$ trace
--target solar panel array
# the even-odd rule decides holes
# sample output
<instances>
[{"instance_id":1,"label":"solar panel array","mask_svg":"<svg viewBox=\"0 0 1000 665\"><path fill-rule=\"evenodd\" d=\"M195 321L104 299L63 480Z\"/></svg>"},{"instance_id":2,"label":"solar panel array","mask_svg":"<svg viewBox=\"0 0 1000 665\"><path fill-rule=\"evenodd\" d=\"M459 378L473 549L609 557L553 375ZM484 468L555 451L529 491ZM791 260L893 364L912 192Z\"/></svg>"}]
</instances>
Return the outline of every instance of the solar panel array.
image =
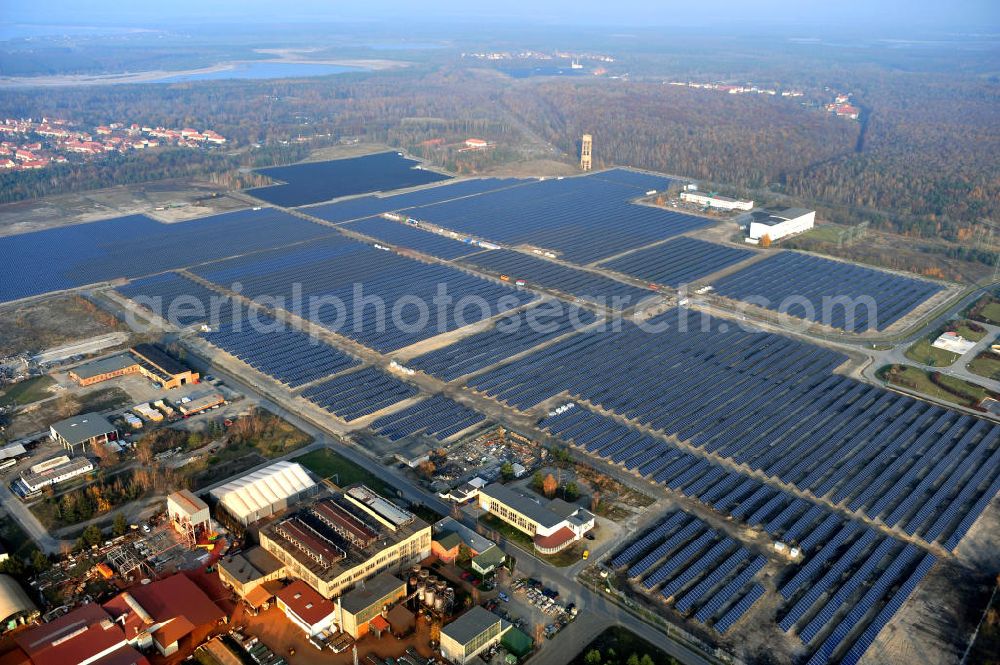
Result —
<instances>
[{"instance_id":1,"label":"solar panel array","mask_svg":"<svg viewBox=\"0 0 1000 665\"><path fill-rule=\"evenodd\" d=\"M447 179L451 177L429 170L416 168L420 162L406 158L395 152L385 152L363 156L319 162L312 162L260 169L257 172L287 184L280 184L247 190L252 195L280 206L299 206L349 195L416 186Z\"/></svg>"},{"instance_id":2,"label":"solar panel array","mask_svg":"<svg viewBox=\"0 0 1000 665\"><path fill-rule=\"evenodd\" d=\"M639 250L618 258L602 263L601 267L639 278L651 282L677 287L683 284L687 284L753 257L755 253L748 250L730 247L686 237L682 237L648 248Z\"/></svg>"},{"instance_id":3,"label":"solar panel array","mask_svg":"<svg viewBox=\"0 0 1000 665\"><path fill-rule=\"evenodd\" d=\"M533 180L483 178L448 182L418 190L390 196L364 196L303 208L303 212L333 223L340 223L378 215L388 212L398 212L422 206L478 194L499 189L527 184Z\"/></svg>"},{"instance_id":4,"label":"solar panel array","mask_svg":"<svg viewBox=\"0 0 1000 665\"><path fill-rule=\"evenodd\" d=\"M674 180L660 174L650 173L620 168L614 168L604 171L593 173L591 177L615 183L632 187L640 194L653 190L660 191L666 190Z\"/></svg>"},{"instance_id":5,"label":"solar panel array","mask_svg":"<svg viewBox=\"0 0 1000 665\"><path fill-rule=\"evenodd\" d=\"M702 521L679 511L666 514L651 531L625 548L610 561L612 567L623 569L628 578L647 592L655 593L668 602L677 601L675 607L679 612L688 613L697 607L694 617L698 622L707 623L725 607L736 602L767 560L761 556L756 556L733 540L709 527ZM730 624L738 618L727 613L719 617L714 627L722 633L730 626L717 623L725 618Z\"/></svg>"},{"instance_id":6,"label":"solar panel array","mask_svg":"<svg viewBox=\"0 0 1000 665\"><path fill-rule=\"evenodd\" d=\"M525 244L560 252L566 260L583 264L709 225L707 219L629 202L643 193L635 187L601 178L597 174L560 180L552 179L424 207L411 213L416 219L433 223L452 230L507 244Z\"/></svg>"},{"instance_id":7,"label":"solar panel array","mask_svg":"<svg viewBox=\"0 0 1000 665\"><path fill-rule=\"evenodd\" d=\"M791 315L853 332L883 330L940 290L941 286L925 280L907 277L869 268L794 252L782 252L718 280L714 285L720 295L750 302L777 311L784 311ZM851 304L847 307L835 305L834 298L847 298Z\"/></svg>"},{"instance_id":8,"label":"solar panel array","mask_svg":"<svg viewBox=\"0 0 1000 665\"><path fill-rule=\"evenodd\" d=\"M359 365L360 361L323 342L315 336L291 326L259 311L249 314L246 308L242 308L243 314L236 323L223 323L212 331L201 335L206 341L232 355L261 372L292 388L335 374Z\"/></svg>"},{"instance_id":9,"label":"solar panel array","mask_svg":"<svg viewBox=\"0 0 1000 665\"><path fill-rule=\"evenodd\" d=\"M380 217L373 217L344 225L342 228L357 232L386 243L416 250L429 255L444 259L452 259L482 250L479 246L473 245L435 233L419 229L411 225L393 221Z\"/></svg>"},{"instance_id":10,"label":"solar panel array","mask_svg":"<svg viewBox=\"0 0 1000 665\"><path fill-rule=\"evenodd\" d=\"M380 352L392 351L439 334L470 324L532 300L532 294L443 265L418 262L341 237L337 237L198 267L195 271L204 278L224 286L238 282L242 293L250 298L276 302L292 309L295 302L301 302L302 316ZM438 308L436 299L443 294L451 298L451 303Z\"/></svg>"},{"instance_id":11,"label":"solar panel array","mask_svg":"<svg viewBox=\"0 0 1000 665\"><path fill-rule=\"evenodd\" d=\"M997 490L1000 474L1000 428L990 423L830 373L844 359L839 354L771 334L736 331L704 333L695 324L685 333L674 334L684 315L673 312L651 322L671 325L665 333L644 332L627 323L622 330L576 334L471 379L467 385L523 412L564 392L710 453L795 486L817 498L822 497L902 529L921 538L954 547ZM696 458L678 458L669 469L661 465L665 442L638 443L622 435L617 444L621 449L585 442L588 449L651 478L685 487L690 477L672 473L683 469L697 475Z\"/></svg>"},{"instance_id":12,"label":"solar panel array","mask_svg":"<svg viewBox=\"0 0 1000 665\"><path fill-rule=\"evenodd\" d=\"M371 423L370 427L379 434L393 441L415 434L421 434L442 441L466 429L484 421L486 417L478 412L441 395L435 395L412 406L377 419Z\"/></svg>"},{"instance_id":13,"label":"solar panel array","mask_svg":"<svg viewBox=\"0 0 1000 665\"><path fill-rule=\"evenodd\" d=\"M624 309L634 305L643 299L655 295L651 291L633 286L601 275L574 268L516 251L502 249L482 252L468 257L462 261L502 274L506 274L514 281L522 279L530 284L551 288L593 302L597 302L616 309Z\"/></svg>"},{"instance_id":14,"label":"solar panel array","mask_svg":"<svg viewBox=\"0 0 1000 665\"><path fill-rule=\"evenodd\" d=\"M324 410L346 421L352 421L374 413L406 399L413 397L418 393L417 388L393 378L373 367L367 367L357 371L339 375L329 380L310 387L300 393L302 397Z\"/></svg>"},{"instance_id":15,"label":"solar panel array","mask_svg":"<svg viewBox=\"0 0 1000 665\"><path fill-rule=\"evenodd\" d=\"M247 253L331 234L332 230L274 209L226 213L179 223L163 224L141 215L126 216L84 224L65 226L29 233L0 237L0 256L4 257L3 270L0 274L0 301L7 301L114 279L138 277L234 255Z\"/></svg>"},{"instance_id":16,"label":"solar panel array","mask_svg":"<svg viewBox=\"0 0 1000 665\"><path fill-rule=\"evenodd\" d=\"M178 273L169 272L135 280L116 288L118 292L141 306L146 310L166 320L173 325L184 327L211 320L221 321L232 320L232 309L230 299Z\"/></svg>"},{"instance_id":17,"label":"solar panel array","mask_svg":"<svg viewBox=\"0 0 1000 665\"><path fill-rule=\"evenodd\" d=\"M556 300L546 301L526 310L502 318L487 330L469 336L449 345L407 361L407 366L430 374L447 381L478 371L535 347L547 341L594 323L596 316L588 310Z\"/></svg>"},{"instance_id":18,"label":"solar panel array","mask_svg":"<svg viewBox=\"0 0 1000 665\"><path fill-rule=\"evenodd\" d=\"M922 578L935 559L930 555L921 559L918 547L897 541L859 523L847 521L819 506L806 519L820 537L802 540L803 556L800 562L781 565L777 619L780 630L797 633L802 643L811 648L811 663L826 663L839 653L846 660L853 654L860 655L913 591L915 584L903 583L900 594L887 593L902 581ZM698 519L678 510L665 514L649 532L624 548L608 562L612 568L620 569L636 588L673 606L680 613L712 626L718 633L727 633L768 591L754 579L767 563L767 558L756 554ZM853 644L845 640L855 629L865 628ZM845 605L852 609L840 620ZM865 617L873 617L865 626Z\"/></svg>"}]
</instances>

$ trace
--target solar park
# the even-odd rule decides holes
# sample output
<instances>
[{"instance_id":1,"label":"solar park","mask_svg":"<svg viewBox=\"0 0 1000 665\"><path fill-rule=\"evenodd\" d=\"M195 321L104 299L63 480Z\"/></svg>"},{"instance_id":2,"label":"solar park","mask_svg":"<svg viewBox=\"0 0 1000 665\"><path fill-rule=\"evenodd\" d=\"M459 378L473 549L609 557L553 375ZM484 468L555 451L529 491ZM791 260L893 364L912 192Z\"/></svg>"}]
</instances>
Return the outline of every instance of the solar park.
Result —
<instances>
[{"instance_id":1,"label":"solar park","mask_svg":"<svg viewBox=\"0 0 1000 665\"><path fill-rule=\"evenodd\" d=\"M602 561L633 593L667 612L670 619L727 644L759 613L778 640L796 637L795 663L856 663L940 559L960 556L959 546L1000 489L1000 427L981 418L869 385L839 373L849 358L839 351L781 334L751 330L686 308L669 308L639 326L628 321L607 328L589 299L598 296L662 297L662 292L634 285L631 279L674 287L732 269L713 286L733 300L764 292L776 299L799 284L807 297L871 292L881 305L877 326L863 319L849 330L883 329L941 289L931 282L781 250L739 269L758 252L694 238L711 220L634 202L648 191L669 185L667 177L617 168L566 179L483 179L438 183L396 195L364 195L285 211L267 208L166 225L138 216L1 238L0 249L22 270L53 248L62 268L42 280L5 274L0 299L7 300L119 278L131 280L114 288L124 298L170 302L182 295L204 307L173 316L181 328L209 322L210 328L188 331L233 363L274 380L292 402L350 428L363 427L391 442L421 435L444 445L487 421L477 402L534 423L541 439L577 449L598 469L613 469L675 497L679 504L627 539ZM494 305L488 313L447 308L444 326L378 329L375 307L297 311L294 297L338 298L350 304L356 285L390 306L406 295L430 301L441 283L455 299L478 295ZM252 311L260 326L237 326ZM406 367L409 374L389 369L389 359ZM207 316L213 299L221 316Z\"/></svg>"}]
</instances>

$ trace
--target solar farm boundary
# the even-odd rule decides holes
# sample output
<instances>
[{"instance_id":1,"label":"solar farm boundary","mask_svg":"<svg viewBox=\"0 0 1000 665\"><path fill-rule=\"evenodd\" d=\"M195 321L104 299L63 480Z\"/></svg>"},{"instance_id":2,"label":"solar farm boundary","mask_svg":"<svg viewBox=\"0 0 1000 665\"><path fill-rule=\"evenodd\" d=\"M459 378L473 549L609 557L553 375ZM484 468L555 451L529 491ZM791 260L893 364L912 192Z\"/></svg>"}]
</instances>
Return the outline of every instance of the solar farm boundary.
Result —
<instances>
[{"instance_id":1,"label":"solar farm boundary","mask_svg":"<svg viewBox=\"0 0 1000 665\"><path fill-rule=\"evenodd\" d=\"M606 417L633 430L650 435L712 464L737 473L746 478L752 478L767 486L822 507L846 520L866 525L900 541L911 543L941 558L953 557L953 553L936 543L929 543L900 529L889 527L880 521L870 519L862 511L854 512L825 498L817 497L794 486L740 464L701 449L638 423L613 412L594 405L585 399L574 396L571 400L593 413ZM582 451L571 444L569 450L579 455L591 466L597 462L628 474L634 478L669 492L679 503L705 505L696 499L639 475L637 470L627 470L606 459ZM542 432L545 436L570 445L558 436ZM715 513L715 508L705 507Z\"/></svg>"}]
</instances>

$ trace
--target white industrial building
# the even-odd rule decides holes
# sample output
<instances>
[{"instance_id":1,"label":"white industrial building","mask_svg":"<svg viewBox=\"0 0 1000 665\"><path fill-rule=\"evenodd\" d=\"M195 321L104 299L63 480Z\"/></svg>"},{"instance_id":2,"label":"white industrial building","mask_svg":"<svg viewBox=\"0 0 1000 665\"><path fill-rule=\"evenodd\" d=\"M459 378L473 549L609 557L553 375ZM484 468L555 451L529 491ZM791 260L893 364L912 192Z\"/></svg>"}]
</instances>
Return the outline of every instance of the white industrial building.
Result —
<instances>
[{"instance_id":1,"label":"white industrial building","mask_svg":"<svg viewBox=\"0 0 1000 665\"><path fill-rule=\"evenodd\" d=\"M62 455L31 466L29 470L22 472L14 489L26 494L37 492L47 487L90 472L94 469L92 462L84 457L71 458L66 455Z\"/></svg>"},{"instance_id":2,"label":"white industrial building","mask_svg":"<svg viewBox=\"0 0 1000 665\"><path fill-rule=\"evenodd\" d=\"M310 477L304 468L296 463L281 461L230 482L211 491L211 495L218 500L220 505L241 524L246 525L279 512L318 491L318 486Z\"/></svg>"},{"instance_id":3,"label":"white industrial building","mask_svg":"<svg viewBox=\"0 0 1000 665\"><path fill-rule=\"evenodd\" d=\"M748 211L752 209L754 205L754 201L750 200L741 200L723 196L695 191L685 191L680 194L680 200L690 203L725 210L741 210Z\"/></svg>"},{"instance_id":4,"label":"white industrial building","mask_svg":"<svg viewBox=\"0 0 1000 665\"><path fill-rule=\"evenodd\" d=\"M741 222L747 229L748 241L755 244L766 235L772 241L794 234L800 233L813 228L815 224L815 211L802 208L783 207L762 209L750 212Z\"/></svg>"}]
</instances>

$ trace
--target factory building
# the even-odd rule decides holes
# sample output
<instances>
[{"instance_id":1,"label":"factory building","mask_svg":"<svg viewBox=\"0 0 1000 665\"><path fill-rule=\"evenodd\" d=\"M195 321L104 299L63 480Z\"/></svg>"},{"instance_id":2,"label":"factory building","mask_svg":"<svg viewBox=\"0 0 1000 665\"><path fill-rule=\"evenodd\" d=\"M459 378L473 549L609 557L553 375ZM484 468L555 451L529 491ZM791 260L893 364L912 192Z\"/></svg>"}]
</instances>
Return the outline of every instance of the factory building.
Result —
<instances>
[{"instance_id":1,"label":"factory building","mask_svg":"<svg viewBox=\"0 0 1000 665\"><path fill-rule=\"evenodd\" d=\"M117 441L118 433L115 427L103 416L97 413L86 413L53 423L50 427L50 438L74 454L82 454L91 450L96 446L104 445L111 441Z\"/></svg>"},{"instance_id":2,"label":"factory building","mask_svg":"<svg viewBox=\"0 0 1000 665\"><path fill-rule=\"evenodd\" d=\"M300 628L310 637L331 629L336 615L336 607L332 601L322 596L305 582L301 580L297 580L288 586L282 589L275 594L277 605L291 622Z\"/></svg>"},{"instance_id":3,"label":"factory building","mask_svg":"<svg viewBox=\"0 0 1000 665\"><path fill-rule=\"evenodd\" d=\"M325 598L339 597L359 584L386 572L397 572L417 564L431 554L431 530L428 524L360 484L332 496L323 498L300 510L268 524L259 530L260 546L287 567L287 575L305 581Z\"/></svg>"},{"instance_id":4,"label":"factory building","mask_svg":"<svg viewBox=\"0 0 1000 665\"><path fill-rule=\"evenodd\" d=\"M286 576L286 567L271 554L259 546L254 546L239 553L220 559L217 566L220 579L225 586L232 589L252 610L257 610L270 600L280 588L280 579Z\"/></svg>"},{"instance_id":5,"label":"factory building","mask_svg":"<svg viewBox=\"0 0 1000 665\"><path fill-rule=\"evenodd\" d=\"M21 474L12 486L15 491L24 496L39 492L45 488L90 472L94 469L93 463L85 457L72 458L64 455L35 464Z\"/></svg>"},{"instance_id":6,"label":"factory building","mask_svg":"<svg viewBox=\"0 0 1000 665\"><path fill-rule=\"evenodd\" d=\"M463 546L467 548L472 558L471 563L473 570L481 575L487 575L505 563L506 558L502 550L492 541L478 534L450 517L446 517L435 524L433 528L434 535L432 543L432 553L440 560L447 563L455 563Z\"/></svg>"},{"instance_id":7,"label":"factory building","mask_svg":"<svg viewBox=\"0 0 1000 665\"><path fill-rule=\"evenodd\" d=\"M316 493L319 488L302 466L296 463L281 461L242 477L236 479L211 491L211 495L219 501L220 507L240 524L245 526L279 512Z\"/></svg>"},{"instance_id":8,"label":"factory building","mask_svg":"<svg viewBox=\"0 0 1000 665\"><path fill-rule=\"evenodd\" d=\"M147 584L136 586L114 597L103 605L104 609L123 630L129 644L140 649L147 649L154 645L162 656L170 656L179 650L181 641L190 636L189 641L192 646L201 643L213 629L226 615L192 580L182 573L177 573L169 577Z\"/></svg>"},{"instance_id":9,"label":"factory building","mask_svg":"<svg viewBox=\"0 0 1000 665\"><path fill-rule=\"evenodd\" d=\"M341 629L355 639L359 639L370 632L371 622L376 621L379 632L383 632L388 626L377 620L381 618L384 622L383 610L405 598L407 590L406 584L394 575L384 572L364 582L342 596L337 601L337 623Z\"/></svg>"},{"instance_id":10,"label":"factory building","mask_svg":"<svg viewBox=\"0 0 1000 665\"><path fill-rule=\"evenodd\" d=\"M440 647L442 656L456 665L464 665L472 660L480 653L500 642L505 632L512 626L496 615L480 606L476 606L449 624L443 627L441 631Z\"/></svg>"},{"instance_id":11,"label":"factory building","mask_svg":"<svg viewBox=\"0 0 1000 665\"><path fill-rule=\"evenodd\" d=\"M815 211L802 208L783 207L754 210L741 218L740 225L746 229L748 241L756 245L765 236L774 241L787 236L803 232L813 228L815 224Z\"/></svg>"},{"instance_id":12,"label":"factory building","mask_svg":"<svg viewBox=\"0 0 1000 665\"><path fill-rule=\"evenodd\" d=\"M511 489L499 483L494 483L480 490L479 498L480 506L491 514L533 537L535 550L543 554L554 554L580 539L595 526L595 516L582 508L558 499L543 504L533 498Z\"/></svg>"},{"instance_id":13,"label":"factory building","mask_svg":"<svg viewBox=\"0 0 1000 665\"><path fill-rule=\"evenodd\" d=\"M165 389L170 389L191 383L198 383L199 375L183 365L155 345L149 344L140 344L126 352L82 364L70 370L69 376L81 386L87 386L130 374L139 374L158 384Z\"/></svg>"},{"instance_id":14,"label":"factory building","mask_svg":"<svg viewBox=\"0 0 1000 665\"><path fill-rule=\"evenodd\" d=\"M10 662L27 663L34 665L117 665L125 663L132 665L149 665L149 661L130 644L126 638L121 625L113 621L107 611L98 604L90 603L79 607L47 623L16 633L14 640L18 647L17 655L24 657Z\"/></svg>"},{"instance_id":15,"label":"factory building","mask_svg":"<svg viewBox=\"0 0 1000 665\"><path fill-rule=\"evenodd\" d=\"M685 191L680 194L680 200L690 203L723 210L737 210L750 211L754 205L754 201L750 200L741 200L714 194L709 194L696 191Z\"/></svg>"}]
</instances>

